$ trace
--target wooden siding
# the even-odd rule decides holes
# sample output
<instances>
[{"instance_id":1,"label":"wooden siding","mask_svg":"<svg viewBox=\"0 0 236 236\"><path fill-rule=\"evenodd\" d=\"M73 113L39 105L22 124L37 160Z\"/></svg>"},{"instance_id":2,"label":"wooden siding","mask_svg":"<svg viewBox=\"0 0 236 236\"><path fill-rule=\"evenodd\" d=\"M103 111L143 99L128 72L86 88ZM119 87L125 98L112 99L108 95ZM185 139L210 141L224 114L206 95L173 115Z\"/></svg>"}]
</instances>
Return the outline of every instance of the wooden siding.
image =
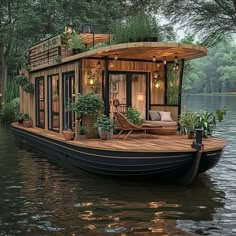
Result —
<instances>
[{"instance_id":1,"label":"wooden siding","mask_svg":"<svg viewBox=\"0 0 236 236\"><path fill-rule=\"evenodd\" d=\"M42 70L37 72L30 73L30 75L25 75L29 78L28 80L33 83L34 87L35 85L35 78L42 77L44 78L45 88L45 129L48 130L48 95L47 90L48 76L58 74L60 83L59 85L60 89L60 94L62 95L62 73L70 72L74 71L75 73L75 89L76 89L75 93L78 94L78 72L79 74L78 67L78 63L74 62L73 63L59 66L46 70ZM22 113L26 113L30 115L31 118L32 116L33 122L33 126L35 127L36 116L35 99L35 95L28 94L24 92L21 88L20 91L20 110ZM63 99L61 95L60 98L60 111L62 111L62 103L63 105L62 99ZM60 114L60 127L62 127L62 112Z\"/></svg>"}]
</instances>

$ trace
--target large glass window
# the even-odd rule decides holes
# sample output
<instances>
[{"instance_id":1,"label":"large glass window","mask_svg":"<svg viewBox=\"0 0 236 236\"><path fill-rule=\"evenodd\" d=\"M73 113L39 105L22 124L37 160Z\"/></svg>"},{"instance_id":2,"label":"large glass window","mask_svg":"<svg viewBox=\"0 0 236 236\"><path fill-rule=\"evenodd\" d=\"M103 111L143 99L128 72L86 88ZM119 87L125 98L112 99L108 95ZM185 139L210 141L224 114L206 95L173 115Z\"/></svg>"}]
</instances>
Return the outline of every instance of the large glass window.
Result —
<instances>
[{"instance_id":1,"label":"large glass window","mask_svg":"<svg viewBox=\"0 0 236 236\"><path fill-rule=\"evenodd\" d=\"M75 116L74 112L68 111L68 106L70 103L75 101L75 79L74 72L70 73L67 73L63 74L63 128L65 129L69 129L67 128L73 129L74 124L75 120Z\"/></svg>"},{"instance_id":2,"label":"large glass window","mask_svg":"<svg viewBox=\"0 0 236 236\"><path fill-rule=\"evenodd\" d=\"M110 95L109 93L110 101L110 109L111 117L113 117L113 112L115 111L119 111L123 113L126 113L127 109L127 107L135 107L140 113L140 117L145 120L146 108L146 74L124 72L120 74L118 73L110 73L109 77Z\"/></svg>"},{"instance_id":3,"label":"large glass window","mask_svg":"<svg viewBox=\"0 0 236 236\"><path fill-rule=\"evenodd\" d=\"M60 105L59 86L59 75L53 75L48 77L48 129L54 131L59 132L60 130Z\"/></svg>"},{"instance_id":4,"label":"large glass window","mask_svg":"<svg viewBox=\"0 0 236 236\"><path fill-rule=\"evenodd\" d=\"M35 90L36 100L35 98L36 104L36 126L42 128L46 127L45 126L45 95L44 88L45 90L44 83L44 78L42 77L35 79Z\"/></svg>"}]
</instances>

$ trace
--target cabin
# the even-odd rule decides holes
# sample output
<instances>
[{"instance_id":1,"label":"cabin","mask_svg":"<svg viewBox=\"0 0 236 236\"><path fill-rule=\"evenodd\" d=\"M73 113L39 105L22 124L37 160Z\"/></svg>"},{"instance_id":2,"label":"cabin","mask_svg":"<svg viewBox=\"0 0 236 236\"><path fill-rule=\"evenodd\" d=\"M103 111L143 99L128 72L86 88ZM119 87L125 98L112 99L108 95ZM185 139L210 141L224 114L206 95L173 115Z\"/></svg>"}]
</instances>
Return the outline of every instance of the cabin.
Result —
<instances>
[{"instance_id":1,"label":"cabin","mask_svg":"<svg viewBox=\"0 0 236 236\"><path fill-rule=\"evenodd\" d=\"M63 42L63 34L45 40L29 48L28 59L29 70L23 72L36 89L34 94L27 94L22 89L20 93L21 103L21 113L27 113L32 118L34 127L62 134L63 130L68 128L75 129L75 125L76 115L66 109L69 102L74 101L78 94L94 92L100 95L104 101L105 105L105 114L112 118L114 111L119 111L125 114L128 107L134 107L140 112L142 120L150 120L150 110L170 111L172 119L177 122L181 111L181 89L184 64L185 60L201 57L207 55L207 49L201 46L168 42L137 42L118 44L111 44L113 37L109 34L81 33L79 36L86 50L78 52L67 47Z\"/></svg>"}]
</instances>

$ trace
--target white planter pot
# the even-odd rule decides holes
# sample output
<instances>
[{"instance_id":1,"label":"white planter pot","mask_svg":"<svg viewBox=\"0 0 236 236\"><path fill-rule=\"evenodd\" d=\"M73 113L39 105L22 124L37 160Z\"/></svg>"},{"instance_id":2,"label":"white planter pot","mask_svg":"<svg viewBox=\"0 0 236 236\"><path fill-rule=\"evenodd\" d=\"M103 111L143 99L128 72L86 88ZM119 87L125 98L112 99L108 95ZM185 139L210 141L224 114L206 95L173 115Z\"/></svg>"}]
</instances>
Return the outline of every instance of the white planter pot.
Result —
<instances>
[{"instance_id":1,"label":"white planter pot","mask_svg":"<svg viewBox=\"0 0 236 236\"><path fill-rule=\"evenodd\" d=\"M98 128L98 131L100 138L104 140L111 139L112 139L113 135L113 129L109 130L110 131L104 130L106 131L102 130L99 126Z\"/></svg>"}]
</instances>

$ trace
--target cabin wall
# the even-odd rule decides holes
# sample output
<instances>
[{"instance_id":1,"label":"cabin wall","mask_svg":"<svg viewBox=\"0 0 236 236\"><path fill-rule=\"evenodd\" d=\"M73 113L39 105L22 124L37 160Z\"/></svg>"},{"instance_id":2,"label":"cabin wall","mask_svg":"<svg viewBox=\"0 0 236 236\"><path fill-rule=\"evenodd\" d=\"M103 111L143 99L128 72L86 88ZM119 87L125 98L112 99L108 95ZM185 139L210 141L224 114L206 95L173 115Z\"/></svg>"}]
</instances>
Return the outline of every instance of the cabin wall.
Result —
<instances>
[{"instance_id":1,"label":"cabin wall","mask_svg":"<svg viewBox=\"0 0 236 236\"><path fill-rule=\"evenodd\" d=\"M45 129L48 130L48 98L47 83L48 85L48 76L55 75L59 74L59 82L60 94L62 94L62 74L68 72L74 72L75 74L75 94L78 94L78 84L79 70L78 63L74 63L68 64L42 70L35 72L30 73L27 77L28 77L29 81L33 83L35 87L35 79L41 77L45 78L44 79L44 83L45 105ZM35 95L36 94L32 95L25 93L21 88L20 91L20 109L22 113L26 113L30 115L30 116L33 120L33 125L35 128L36 124L36 116L35 99ZM60 111L62 111L62 96L60 96L59 104L60 108ZM60 127L62 127L62 112L60 112ZM62 133L62 129L60 129L61 134Z\"/></svg>"},{"instance_id":2,"label":"cabin wall","mask_svg":"<svg viewBox=\"0 0 236 236\"><path fill-rule=\"evenodd\" d=\"M106 80L105 75L107 74L105 66L108 62L108 71L117 73L122 72L129 73L135 72L146 73L150 79L150 88L146 88L147 92L149 89L151 93L147 93L147 104L148 110L154 110L171 111L174 120L178 120L178 106L164 106L165 100L165 91L166 87L165 76L165 66L163 63L139 61L119 60L113 60L105 61L103 57L102 59L82 59L79 61L72 62L65 64L30 72L27 76L31 82L35 85L35 79L44 77L44 87L45 109L45 129L48 130L48 77L54 75L59 75L59 94L62 95L63 91L62 77L64 73L74 72L75 78L75 92L74 96L76 97L80 91L81 87L83 93L95 92L102 96L105 96ZM32 117L34 128L36 125L35 95L30 95L20 90L21 104L21 113L27 113ZM60 133L62 133L63 121L63 98L61 95L59 99L60 113ZM160 81L160 87L156 87L154 83L155 79L153 75L158 74L158 78ZM92 84L89 76L92 74L94 80ZM81 75L82 79L78 79ZM79 71L81 67L82 71ZM82 84L79 84L81 80Z\"/></svg>"}]
</instances>

